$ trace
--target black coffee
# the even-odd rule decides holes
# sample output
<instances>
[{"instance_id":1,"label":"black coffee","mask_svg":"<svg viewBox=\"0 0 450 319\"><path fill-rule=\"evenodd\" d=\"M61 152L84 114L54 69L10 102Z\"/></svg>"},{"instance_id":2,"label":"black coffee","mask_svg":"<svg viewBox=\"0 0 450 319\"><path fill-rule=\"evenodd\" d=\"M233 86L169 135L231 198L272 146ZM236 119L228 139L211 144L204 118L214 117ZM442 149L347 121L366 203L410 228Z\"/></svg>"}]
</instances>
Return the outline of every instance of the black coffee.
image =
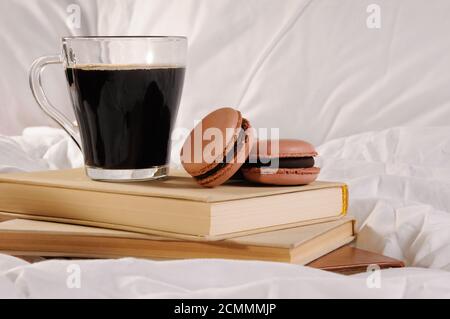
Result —
<instances>
[{"instance_id":1,"label":"black coffee","mask_svg":"<svg viewBox=\"0 0 450 319\"><path fill-rule=\"evenodd\" d=\"M85 66L73 68L67 68L66 73L81 135L86 166L110 169L139 169L168 164L170 153L170 137L176 116L183 85L185 69L173 67L156 67L150 68L126 66Z\"/></svg>"}]
</instances>

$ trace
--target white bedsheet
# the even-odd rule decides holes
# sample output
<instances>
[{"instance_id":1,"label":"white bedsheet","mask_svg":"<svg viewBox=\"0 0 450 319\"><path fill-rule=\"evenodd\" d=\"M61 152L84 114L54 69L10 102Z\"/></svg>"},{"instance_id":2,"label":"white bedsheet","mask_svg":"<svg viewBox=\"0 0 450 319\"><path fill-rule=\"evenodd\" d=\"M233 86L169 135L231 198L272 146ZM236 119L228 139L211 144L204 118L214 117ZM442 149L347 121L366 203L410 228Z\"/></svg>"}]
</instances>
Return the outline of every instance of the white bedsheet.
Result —
<instances>
[{"instance_id":1,"label":"white bedsheet","mask_svg":"<svg viewBox=\"0 0 450 319\"><path fill-rule=\"evenodd\" d=\"M448 34L449 0L338 0L241 0L237 5L235 0L182 0L178 1L156 0L73 0L44 1L34 0L0 0L0 71L8 76L0 77L0 134L17 135L26 127L41 125L55 125L38 107L28 87L28 72L31 64L38 56L60 52L60 37L70 35L186 35L189 39L188 68L177 123L178 127L191 127L195 121L220 106L231 106L239 108L255 127L280 127L283 137L302 137L316 144L336 138L371 130L378 130L401 125L427 126L448 125L450 117L450 54L450 38ZM51 102L73 119L73 114L62 67L52 66L44 71L43 82ZM367 28L368 6L375 3L381 7L381 29ZM80 29L68 27L67 22L69 5L80 5Z\"/></svg>"},{"instance_id":2,"label":"white bedsheet","mask_svg":"<svg viewBox=\"0 0 450 319\"><path fill-rule=\"evenodd\" d=\"M180 297L184 298L207 297L272 297L288 298L295 297L389 297L393 298L410 297L450 297L450 127L424 128L395 128L377 132L369 132L331 141L319 147L322 168L321 179L347 181L350 188L350 213L357 218L360 231L356 246L405 260L409 268L384 270L377 274L361 274L348 277L298 266L275 263L214 260L195 260L160 262L131 259L91 261L47 261L32 265L9 256L0 255L0 297ZM81 155L70 141L60 130L45 128L31 128L24 131L23 137L0 137L0 172L25 171L73 167L82 165ZM81 268L81 289L67 289L68 266L75 263Z\"/></svg>"}]
</instances>

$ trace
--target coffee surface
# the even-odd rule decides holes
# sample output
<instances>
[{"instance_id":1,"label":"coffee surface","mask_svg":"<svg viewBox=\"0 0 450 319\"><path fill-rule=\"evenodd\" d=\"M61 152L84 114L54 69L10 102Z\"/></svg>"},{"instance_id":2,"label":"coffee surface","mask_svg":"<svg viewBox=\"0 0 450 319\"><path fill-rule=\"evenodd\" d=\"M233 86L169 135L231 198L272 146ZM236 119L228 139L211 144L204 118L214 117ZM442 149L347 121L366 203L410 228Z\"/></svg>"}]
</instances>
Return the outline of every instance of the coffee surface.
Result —
<instances>
[{"instance_id":1,"label":"coffee surface","mask_svg":"<svg viewBox=\"0 0 450 319\"><path fill-rule=\"evenodd\" d=\"M80 67L70 67L66 69L66 73L82 140L85 162L88 166L107 169L141 169L168 164L170 153L170 137L176 116L183 85L185 68L165 66L157 67L129 66L103 66L87 65Z\"/></svg>"}]
</instances>

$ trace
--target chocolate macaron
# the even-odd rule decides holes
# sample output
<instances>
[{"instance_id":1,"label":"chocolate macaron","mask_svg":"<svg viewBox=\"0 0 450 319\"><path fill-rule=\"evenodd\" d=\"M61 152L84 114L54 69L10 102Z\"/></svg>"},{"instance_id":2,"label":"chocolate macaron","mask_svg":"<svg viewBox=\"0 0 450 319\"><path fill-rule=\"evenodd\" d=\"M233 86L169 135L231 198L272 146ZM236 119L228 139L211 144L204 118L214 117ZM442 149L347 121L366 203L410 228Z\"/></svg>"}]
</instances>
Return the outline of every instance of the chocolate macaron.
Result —
<instances>
[{"instance_id":1,"label":"chocolate macaron","mask_svg":"<svg viewBox=\"0 0 450 319\"><path fill-rule=\"evenodd\" d=\"M187 138L181 150L181 162L184 168L196 181L200 185L206 187L214 187L222 184L231 178L241 167L245 162L251 150L253 143L253 136L250 124L247 120L243 118L240 112L232 108L227 107L218 109L207 115L191 132Z\"/></svg>"},{"instance_id":2,"label":"chocolate macaron","mask_svg":"<svg viewBox=\"0 0 450 319\"><path fill-rule=\"evenodd\" d=\"M311 183L316 180L320 172L320 168L314 166L315 162L314 158L317 154L314 146L307 142L301 140L285 139L276 140L278 147L272 144L276 141L268 140L262 140L257 142L250 154L247 163L242 167L242 171L244 178L251 182L274 185L303 185Z\"/></svg>"}]
</instances>

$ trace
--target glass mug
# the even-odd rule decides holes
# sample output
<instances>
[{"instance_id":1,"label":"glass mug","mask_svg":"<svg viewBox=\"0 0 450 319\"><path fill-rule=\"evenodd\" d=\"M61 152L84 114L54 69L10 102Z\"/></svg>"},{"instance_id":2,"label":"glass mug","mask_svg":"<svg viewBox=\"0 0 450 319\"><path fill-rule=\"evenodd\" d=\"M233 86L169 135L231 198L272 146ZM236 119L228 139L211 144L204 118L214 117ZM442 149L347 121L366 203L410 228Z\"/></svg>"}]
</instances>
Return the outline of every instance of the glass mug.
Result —
<instances>
[{"instance_id":1,"label":"glass mug","mask_svg":"<svg viewBox=\"0 0 450 319\"><path fill-rule=\"evenodd\" d=\"M151 180L167 177L170 154L170 138L176 117L182 92L186 65L187 41L186 37L66 37L62 39L62 55L48 56L37 59L33 64L30 71L30 85L34 96L42 110L53 119L68 133L81 149L84 156L86 173L92 180L117 181ZM69 120L49 102L42 87L41 80L42 71L48 64L63 64L76 120L76 125Z\"/></svg>"}]
</instances>

